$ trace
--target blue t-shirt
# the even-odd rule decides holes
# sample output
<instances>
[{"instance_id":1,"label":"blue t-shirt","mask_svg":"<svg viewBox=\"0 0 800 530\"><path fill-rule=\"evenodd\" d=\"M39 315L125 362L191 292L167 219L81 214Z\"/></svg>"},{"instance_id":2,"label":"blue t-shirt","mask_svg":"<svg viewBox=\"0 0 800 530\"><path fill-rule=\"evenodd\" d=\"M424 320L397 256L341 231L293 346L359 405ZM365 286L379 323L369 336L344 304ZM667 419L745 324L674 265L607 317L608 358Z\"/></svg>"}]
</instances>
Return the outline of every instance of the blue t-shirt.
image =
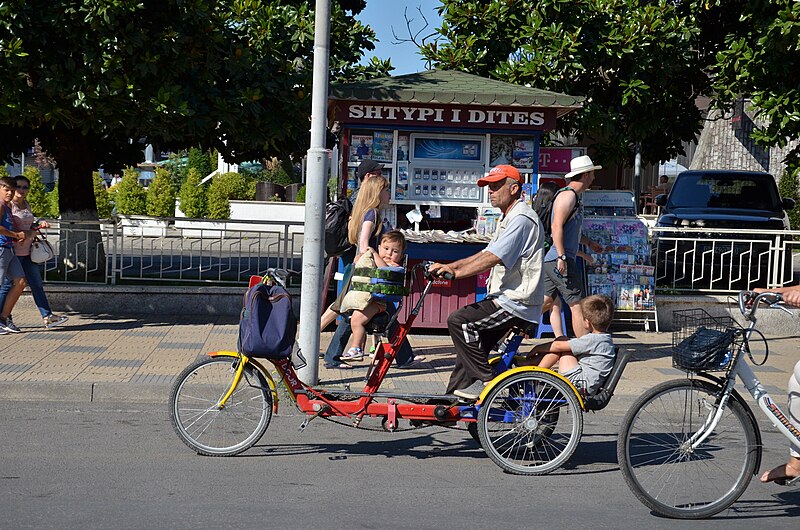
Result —
<instances>
[{"instance_id":1,"label":"blue t-shirt","mask_svg":"<svg viewBox=\"0 0 800 530\"><path fill-rule=\"evenodd\" d=\"M1 206L3 211L2 216L0 220L0 225L10 231L15 231L13 220L10 208L4 204ZM12 247L13 241L11 237L4 235L0 234L0 247L5 247L9 248Z\"/></svg>"}]
</instances>

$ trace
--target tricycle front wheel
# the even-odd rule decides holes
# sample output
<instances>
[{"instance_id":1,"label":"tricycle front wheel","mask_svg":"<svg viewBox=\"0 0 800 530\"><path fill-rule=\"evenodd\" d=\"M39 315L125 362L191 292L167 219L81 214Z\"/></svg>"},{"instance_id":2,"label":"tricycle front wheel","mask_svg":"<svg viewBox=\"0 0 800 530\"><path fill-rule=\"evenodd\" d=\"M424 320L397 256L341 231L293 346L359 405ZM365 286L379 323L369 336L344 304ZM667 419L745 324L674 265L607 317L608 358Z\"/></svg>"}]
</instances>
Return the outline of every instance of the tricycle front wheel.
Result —
<instances>
[{"instance_id":1,"label":"tricycle front wheel","mask_svg":"<svg viewBox=\"0 0 800 530\"><path fill-rule=\"evenodd\" d=\"M582 433L583 423L582 411L576 395L569 385L552 374L541 372L523 372L510 377L500 382L489 393L481 405L477 425L480 443L490 458L503 469L511 474L532 475L546 474L556 469L569 459L576 449Z\"/></svg>"},{"instance_id":2,"label":"tricycle front wheel","mask_svg":"<svg viewBox=\"0 0 800 530\"><path fill-rule=\"evenodd\" d=\"M177 377L170 394L170 417L175 431L182 441L199 454L210 456L231 456L242 452L253 446L263 435L271 421L273 401L266 377L259 368L252 364L245 365L243 376L237 387L224 405L220 406L219 401L227 392L233 381L236 370L241 359L231 356L219 356L199 360L189 366Z\"/></svg>"}]
</instances>

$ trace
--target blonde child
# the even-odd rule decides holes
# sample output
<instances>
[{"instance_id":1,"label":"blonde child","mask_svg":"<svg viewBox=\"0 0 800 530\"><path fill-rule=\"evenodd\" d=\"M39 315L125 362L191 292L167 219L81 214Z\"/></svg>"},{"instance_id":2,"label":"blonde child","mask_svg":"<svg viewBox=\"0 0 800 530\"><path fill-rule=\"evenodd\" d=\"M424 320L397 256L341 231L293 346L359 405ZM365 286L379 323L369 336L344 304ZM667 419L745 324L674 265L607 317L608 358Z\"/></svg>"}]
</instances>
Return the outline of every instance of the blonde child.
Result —
<instances>
[{"instance_id":1,"label":"blonde child","mask_svg":"<svg viewBox=\"0 0 800 530\"><path fill-rule=\"evenodd\" d=\"M537 365L544 368L550 368L558 364L559 372L586 395L592 395L597 392L612 369L615 361L614 345L608 329L613 319L614 305L609 297L601 295L593 295L582 299L579 303L585 327L591 332L581 337L570 339L565 336L558 337L553 341L535 346L531 353L527 356L528 361L519 364Z\"/></svg>"},{"instance_id":2,"label":"blonde child","mask_svg":"<svg viewBox=\"0 0 800 530\"><path fill-rule=\"evenodd\" d=\"M341 357L342 360L361 360L364 356L364 348L366 340L366 325L375 315L386 310L386 304L378 300L371 298L364 308L353 309L350 319L350 324L353 331L348 349ZM398 267L402 266L406 243L405 239L402 233L396 230L392 230L382 235L379 242L377 252L370 248L366 251L372 253L377 267Z\"/></svg>"}]
</instances>

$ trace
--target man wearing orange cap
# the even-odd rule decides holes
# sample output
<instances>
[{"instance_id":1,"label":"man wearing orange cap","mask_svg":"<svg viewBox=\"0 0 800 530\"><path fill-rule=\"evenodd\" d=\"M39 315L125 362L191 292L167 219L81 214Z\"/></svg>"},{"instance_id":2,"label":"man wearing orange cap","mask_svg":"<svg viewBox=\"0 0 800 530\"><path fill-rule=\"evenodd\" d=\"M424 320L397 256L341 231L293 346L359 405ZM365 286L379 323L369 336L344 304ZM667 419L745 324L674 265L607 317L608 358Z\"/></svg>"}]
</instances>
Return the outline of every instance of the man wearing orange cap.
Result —
<instances>
[{"instance_id":1,"label":"man wearing orange cap","mask_svg":"<svg viewBox=\"0 0 800 530\"><path fill-rule=\"evenodd\" d=\"M525 326L539 318L543 296L542 266L543 258L543 230L537 215L521 198L523 180L517 169L509 165L498 165L477 182L478 186L488 186L491 205L501 210L502 216L492 240L484 250L472 256L447 264L434 263L429 269L435 274L450 273L456 278L470 277L490 269L486 298L452 313L448 319L448 328L456 350L456 363L446 391L467 400L476 400L493 374L488 362L489 353L503 337L507 330L515 326Z\"/></svg>"}]
</instances>

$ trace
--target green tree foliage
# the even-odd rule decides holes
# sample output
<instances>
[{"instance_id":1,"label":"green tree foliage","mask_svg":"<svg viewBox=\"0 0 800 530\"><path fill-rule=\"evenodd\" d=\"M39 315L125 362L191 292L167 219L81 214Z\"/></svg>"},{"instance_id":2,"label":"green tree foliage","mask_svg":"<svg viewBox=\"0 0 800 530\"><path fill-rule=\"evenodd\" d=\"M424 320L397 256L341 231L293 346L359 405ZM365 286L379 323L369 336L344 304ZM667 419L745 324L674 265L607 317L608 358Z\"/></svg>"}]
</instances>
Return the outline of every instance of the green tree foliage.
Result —
<instances>
[{"instance_id":1,"label":"green tree foliage","mask_svg":"<svg viewBox=\"0 0 800 530\"><path fill-rule=\"evenodd\" d=\"M301 203L305 203L306 191L306 186L304 185L298 189L295 199L295 202Z\"/></svg>"},{"instance_id":2,"label":"green tree foliage","mask_svg":"<svg viewBox=\"0 0 800 530\"><path fill-rule=\"evenodd\" d=\"M53 219L57 219L60 217L59 202L59 181L57 181L54 187L51 191L47 193L48 213L44 216Z\"/></svg>"},{"instance_id":3,"label":"green tree foliage","mask_svg":"<svg viewBox=\"0 0 800 530\"><path fill-rule=\"evenodd\" d=\"M0 164L0 178L10 176L4 164Z\"/></svg>"},{"instance_id":4,"label":"green tree foliage","mask_svg":"<svg viewBox=\"0 0 800 530\"><path fill-rule=\"evenodd\" d=\"M93 172L93 186L95 198L97 206L98 217L101 219L106 219L110 218L114 205L112 198L112 195L107 188L105 181L101 176L99 172Z\"/></svg>"},{"instance_id":5,"label":"green tree foliage","mask_svg":"<svg viewBox=\"0 0 800 530\"><path fill-rule=\"evenodd\" d=\"M194 147L188 150L187 169L196 169L202 178L207 177L212 171L212 166L209 152Z\"/></svg>"},{"instance_id":6,"label":"green tree foliage","mask_svg":"<svg viewBox=\"0 0 800 530\"><path fill-rule=\"evenodd\" d=\"M789 167L779 179L778 183L779 191L782 197L787 198L792 198L798 201L798 205L793 209L787 212L790 222L791 229L795 230L800 229L800 186L798 183L798 178L800 175L800 168L796 167Z\"/></svg>"},{"instance_id":7,"label":"green tree foliage","mask_svg":"<svg viewBox=\"0 0 800 530\"><path fill-rule=\"evenodd\" d=\"M30 204L32 213L37 217L47 217L49 213L50 208L46 190L41 178L41 174L38 168L29 166L23 171L23 175L30 181L30 187L27 198L28 203Z\"/></svg>"},{"instance_id":8,"label":"green tree foliage","mask_svg":"<svg viewBox=\"0 0 800 530\"><path fill-rule=\"evenodd\" d=\"M124 215L146 215L146 191L139 181L139 175L133 168L129 167L124 170L122 178L117 188L115 196L115 202L117 213Z\"/></svg>"},{"instance_id":9,"label":"green tree foliage","mask_svg":"<svg viewBox=\"0 0 800 530\"><path fill-rule=\"evenodd\" d=\"M158 217L174 217L175 213L176 192L171 177L166 169L162 168L156 168L155 175L147 190L146 199L146 205L147 215Z\"/></svg>"},{"instance_id":10,"label":"green tree foliage","mask_svg":"<svg viewBox=\"0 0 800 530\"><path fill-rule=\"evenodd\" d=\"M81 0L40 2L11 0L0 3L0 160L29 148L36 137L57 163L62 183L61 209L66 218L96 218L91 171L101 166L112 172L140 161L143 144L149 143L173 152L199 145L202 149L215 148L230 162L303 152L308 147L314 32L313 2L290 0L218 0L107 1ZM391 67L388 62L374 61L366 66L358 66L364 51L373 49L374 32L354 17L366 6L363 0L333 0L331 15L330 66L333 80L385 75Z\"/></svg>"},{"instance_id":11,"label":"green tree foliage","mask_svg":"<svg viewBox=\"0 0 800 530\"><path fill-rule=\"evenodd\" d=\"M721 37L703 30L707 26L718 32L727 27L740 1L729 2L733 14L729 15L712 5L714 11L709 14L707 2L688 2L621 0L444 0L441 10L443 20L438 40L427 42L421 48L424 57L437 67L460 70L532 87L587 97L584 109L560 121L563 130L594 141L598 160L630 162L636 142L641 144L644 161L653 163L671 158L682 151L681 142L694 139L702 126L702 116L695 103L697 96L710 93L707 68Z\"/></svg>"},{"instance_id":12,"label":"green tree foliage","mask_svg":"<svg viewBox=\"0 0 800 530\"><path fill-rule=\"evenodd\" d=\"M186 177L180 189L179 195L180 201L180 208L186 217L196 219L203 218L206 213L206 192L205 185L200 184L201 178L196 169L190 169L187 173Z\"/></svg>"},{"instance_id":13,"label":"green tree foliage","mask_svg":"<svg viewBox=\"0 0 800 530\"><path fill-rule=\"evenodd\" d=\"M740 21L735 31L726 36L726 47L718 53L714 87L718 92L718 106L729 109L741 96L750 97L755 113L757 127L753 132L752 137L763 146L776 146L785 147L790 140L800 138L800 2L793 0L775 0L768 2L749 2L742 7ZM789 153L787 163L795 165L800 161L800 144Z\"/></svg>"}]
</instances>

